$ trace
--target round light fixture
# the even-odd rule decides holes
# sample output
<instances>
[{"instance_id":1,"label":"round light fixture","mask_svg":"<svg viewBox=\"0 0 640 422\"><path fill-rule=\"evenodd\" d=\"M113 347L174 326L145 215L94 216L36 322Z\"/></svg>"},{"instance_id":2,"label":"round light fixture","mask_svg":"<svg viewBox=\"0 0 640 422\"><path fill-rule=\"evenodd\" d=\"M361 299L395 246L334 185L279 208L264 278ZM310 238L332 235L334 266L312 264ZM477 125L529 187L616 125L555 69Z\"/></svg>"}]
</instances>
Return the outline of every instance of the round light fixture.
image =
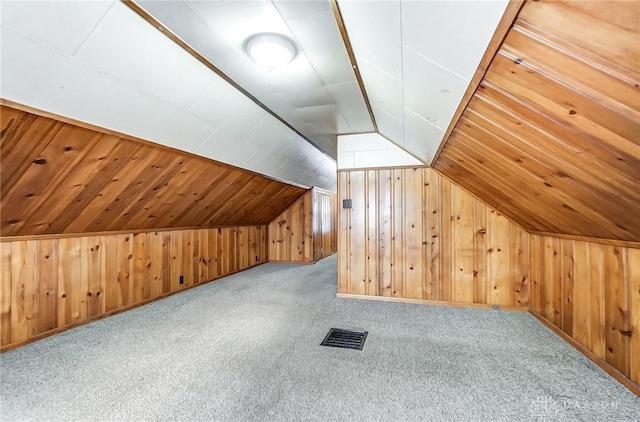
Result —
<instances>
[{"instance_id":1,"label":"round light fixture","mask_svg":"<svg viewBox=\"0 0 640 422\"><path fill-rule=\"evenodd\" d=\"M281 34L273 33L259 33L248 38L245 43L245 49L251 58L261 67L271 72L287 65L295 56L296 52L296 48L293 42L287 37Z\"/></svg>"}]
</instances>

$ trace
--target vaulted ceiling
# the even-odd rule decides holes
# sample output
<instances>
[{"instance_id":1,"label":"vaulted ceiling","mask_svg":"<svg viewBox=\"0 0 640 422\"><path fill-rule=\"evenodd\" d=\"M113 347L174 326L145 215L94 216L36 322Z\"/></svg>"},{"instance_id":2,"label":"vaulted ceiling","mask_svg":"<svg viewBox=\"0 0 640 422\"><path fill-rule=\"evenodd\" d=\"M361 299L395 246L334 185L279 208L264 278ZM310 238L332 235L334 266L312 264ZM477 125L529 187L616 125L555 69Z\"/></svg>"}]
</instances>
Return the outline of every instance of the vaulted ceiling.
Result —
<instances>
[{"instance_id":1,"label":"vaulted ceiling","mask_svg":"<svg viewBox=\"0 0 640 422\"><path fill-rule=\"evenodd\" d=\"M435 168L496 208L528 230L634 241L640 241L640 4L636 2L526 2L436 162Z\"/></svg>"},{"instance_id":2,"label":"vaulted ceiling","mask_svg":"<svg viewBox=\"0 0 640 422\"><path fill-rule=\"evenodd\" d=\"M108 0L67 2L1 2L2 54L0 96L5 99L230 164L283 181L335 190L336 135L377 131L422 162L430 165L528 230L640 241L640 94L640 3L623 1L359 1L351 0L285 1ZM242 48L249 34L266 31L280 32L294 39L299 51L287 70L271 73L260 70Z\"/></svg>"},{"instance_id":3,"label":"vaulted ceiling","mask_svg":"<svg viewBox=\"0 0 640 422\"><path fill-rule=\"evenodd\" d=\"M260 175L194 155L173 150L137 139L84 125L35 114L5 105L0 107L1 148L2 164L0 175L2 181L0 206L2 210L0 230L1 236L78 233L166 228L267 224L284 209L304 193L306 189L266 178Z\"/></svg>"},{"instance_id":4,"label":"vaulted ceiling","mask_svg":"<svg viewBox=\"0 0 640 422\"><path fill-rule=\"evenodd\" d=\"M421 160L429 164L508 1L476 2L437 2L283 1L279 0L205 1L101 0L65 2L2 2L2 98L228 163L286 181L334 190L338 134L380 132ZM279 32L294 39L299 53L285 70L269 73L257 67L244 51L244 41L255 32ZM438 25L447 18L457 25Z\"/></svg>"}]
</instances>

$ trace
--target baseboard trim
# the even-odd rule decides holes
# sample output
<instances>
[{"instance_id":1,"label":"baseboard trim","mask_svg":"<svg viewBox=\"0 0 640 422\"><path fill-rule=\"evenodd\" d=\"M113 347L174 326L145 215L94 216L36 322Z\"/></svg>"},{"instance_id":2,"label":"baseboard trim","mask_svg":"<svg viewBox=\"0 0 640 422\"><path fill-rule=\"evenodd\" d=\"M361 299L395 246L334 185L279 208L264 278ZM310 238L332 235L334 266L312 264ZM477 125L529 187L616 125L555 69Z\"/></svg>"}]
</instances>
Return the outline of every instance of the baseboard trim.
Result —
<instances>
[{"instance_id":1,"label":"baseboard trim","mask_svg":"<svg viewBox=\"0 0 640 422\"><path fill-rule=\"evenodd\" d=\"M312 265L316 263L316 261L301 261L283 260L271 260L268 262L272 263L285 264L289 264L308 265Z\"/></svg>"},{"instance_id":2,"label":"baseboard trim","mask_svg":"<svg viewBox=\"0 0 640 422\"><path fill-rule=\"evenodd\" d=\"M36 335L27 339L1 346L0 353L3 353L52 336L105 318L143 306L156 301L164 299L168 297L212 282L220 279L267 263L269 261L264 261L240 270L234 271L227 274L216 277L210 280L186 287L180 290L164 293L154 298L146 299L140 302L120 308L112 310L96 316L87 319L83 321L56 328Z\"/></svg>"},{"instance_id":3,"label":"baseboard trim","mask_svg":"<svg viewBox=\"0 0 640 422\"><path fill-rule=\"evenodd\" d=\"M448 301L444 301L420 299L403 298L399 297L365 295L342 293L336 293L336 298L355 299L401 303L416 304L434 306L443 306L463 308L472 308L479 309L498 310L516 312L528 312L530 308L522 306L501 305L474 303L469 303Z\"/></svg>"},{"instance_id":4,"label":"baseboard trim","mask_svg":"<svg viewBox=\"0 0 640 422\"><path fill-rule=\"evenodd\" d=\"M541 314L531 308L529 312L548 328L559 336L596 364L611 376L626 387L635 394L640 397L640 386L628 378L614 367L573 338L564 332L549 321Z\"/></svg>"}]
</instances>

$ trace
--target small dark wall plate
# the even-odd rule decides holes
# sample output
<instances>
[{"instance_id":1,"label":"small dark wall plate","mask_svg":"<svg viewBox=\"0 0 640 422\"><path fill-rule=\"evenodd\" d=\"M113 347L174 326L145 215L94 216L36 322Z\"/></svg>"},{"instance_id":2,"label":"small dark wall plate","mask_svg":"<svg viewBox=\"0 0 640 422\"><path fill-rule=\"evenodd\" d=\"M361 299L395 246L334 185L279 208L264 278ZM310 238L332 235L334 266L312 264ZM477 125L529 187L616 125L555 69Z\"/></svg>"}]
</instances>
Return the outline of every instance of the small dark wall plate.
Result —
<instances>
[{"instance_id":1,"label":"small dark wall plate","mask_svg":"<svg viewBox=\"0 0 640 422\"><path fill-rule=\"evenodd\" d=\"M368 334L368 331L344 330L346 329L331 328L321 344L323 346L342 348L358 350L362 350Z\"/></svg>"}]
</instances>

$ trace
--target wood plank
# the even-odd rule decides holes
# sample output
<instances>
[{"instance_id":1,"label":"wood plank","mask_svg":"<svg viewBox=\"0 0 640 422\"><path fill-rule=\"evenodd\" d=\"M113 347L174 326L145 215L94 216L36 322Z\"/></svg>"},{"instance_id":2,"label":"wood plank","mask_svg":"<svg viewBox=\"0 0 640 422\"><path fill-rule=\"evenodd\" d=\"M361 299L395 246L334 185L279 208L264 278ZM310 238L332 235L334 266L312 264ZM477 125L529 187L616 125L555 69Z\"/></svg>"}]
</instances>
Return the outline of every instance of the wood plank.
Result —
<instances>
[{"instance_id":1,"label":"wood plank","mask_svg":"<svg viewBox=\"0 0 640 422\"><path fill-rule=\"evenodd\" d=\"M351 273L348 288L348 292L354 294L366 294L366 276L365 272L366 264L366 258L364 245L366 244L365 219L366 213L366 206L365 197L366 193L365 186L366 172L358 171L351 173L350 182L350 190L352 205L350 212L351 216L350 223L350 235L349 244Z\"/></svg>"},{"instance_id":2,"label":"wood plank","mask_svg":"<svg viewBox=\"0 0 640 422\"><path fill-rule=\"evenodd\" d=\"M606 351L605 360L626 376L630 376L629 363L629 337L624 334L630 331L628 300L626 280L624 274L624 254L620 247L608 246L602 246L604 263L603 268L605 278L604 287L605 321L605 339Z\"/></svg>"},{"instance_id":3,"label":"wood plank","mask_svg":"<svg viewBox=\"0 0 640 422\"><path fill-rule=\"evenodd\" d=\"M58 324L58 255L58 240L48 239L46 240L38 241L38 253L37 274L39 286L38 289L39 294L38 305L39 310L38 327L37 332L39 333L48 331L57 328Z\"/></svg>"},{"instance_id":4,"label":"wood plank","mask_svg":"<svg viewBox=\"0 0 640 422\"><path fill-rule=\"evenodd\" d=\"M351 232L349 220L351 212L350 209L343 208L343 201L350 198L350 173L343 172L339 172L337 186L338 204L338 211L337 215L338 223L338 268L337 291L340 293L348 293L349 281L351 271L350 262L350 253L349 249Z\"/></svg>"},{"instance_id":5,"label":"wood plank","mask_svg":"<svg viewBox=\"0 0 640 422\"><path fill-rule=\"evenodd\" d=\"M79 288L80 310L80 319L85 320L96 315L102 314L102 271L101 273L102 261L101 240L99 236L81 237L80 270Z\"/></svg>"},{"instance_id":6,"label":"wood plank","mask_svg":"<svg viewBox=\"0 0 640 422\"><path fill-rule=\"evenodd\" d=\"M149 270L147 291L143 291L143 298L146 299L159 297L163 292L164 279L163 281L164 271L164 237L162 232L151 232L148 234L149 248Z\"/></svg>"},{"instance_id":7,"label":"wood plank","mask_svg":"<svg viewBox=\"0 0 640 422\"><path fill-rule=\"evenodd\" d=\"M104 254L103 258L105 287L104 296L104 302L105 312L113 311L122 305L122 301L120 293L119 282L118 241L118 235L112 235L110 236L104 236L104 243L103 248Z\"/></svg>"},{"instance_id":8,"label":"wood plank","mask_svg":"<svg viewBox=\"0 0 640 422\"><path fill-rule=\"evenodd\" d=\"M193 230L182 231L182 255L181 274L184 278L184 284L179 287L184 288L196 284L194 281L193 266L194 247ZM230 249L228 253L233 254L236 252Z\"/></svg>"},{"instance_id":9,"label":"wood plank","mask_svg":"<svg viewBox=\"0 0 640 422\"><path fill-rule=\"evenodd\" d=\"M562 304L563 308L562 313L562 318L561 329L566 333L571 336L573 335L573 325L574 283L574 269L573 246L573 241L564 239L560 241L562 256L561 260L562 272Z\"/></svg>"},{"instance_id":10,"label":"wood plank","mask_svg":"<svg viewBox=\"0 0 640 422\"><path fill-rule=\"evenodd\" d=\"M591 301L590 264L589 244L585 242L575 241L573 244L573 260L574 264L573 269L574 280L572 316L573 325L572 330L572 337L581 344L590 347L592 334L591 326L590 305Z\"/></svg>"},{"instance_id":11,"label":"wood plank","mask_svg":"<svg viewBox=\"0 0 640 422\"><path fill-rule=\"evenodd\" d=\"M541 313L541 304L540 306L541 298L541 284L539 280L539 263L541 254L540 253L539 242L540 237L536 235L530 235L529 257L530 271L530 278L531 282L530 289L529 305L531 310Z\"/></svg>"},{"instance_id":12,"label":"wood plank","mask_svg":"<svg viewBox=\"0 0 640 422\"><path fill-rule=\"evenodd\" d=\"M590 265L589 269L590 287L590 303L589 308L590 312L591 332L591 344L587 345L598 357L605 359L606 351L605 333L606 329L605 289L604 257L603 256L603 245L595 244L589 244L589 261Z\"/></svg>"},{"instance_id":13,"label":"wood plank","mask_svg":"<svg viewBox=\"0 0 640 422\"><path fill-rule=\"evenodd\" d=\"M81 306L86 297L82 297L82 266L81 262L82 252L82 243L81 238L63 238L59 240L59 260L58 275L59 283L58 320L58 327L65 326L83 321L83 317ZM86 318L86 306L83 314Z\"/></svg>"},{"instance_id":14,"label":"wood plank","mask_svg":"<svg viewBox=\"0 0 640 422\"><path fill-rule=\"evenodd\" d=\"M12 286L15 284L12 279L12 259L11 255L12 243L1 243L0 246L0 329L0 344L4 346L11 343L11 336L12 314L11 309L13 297L12 296Z\"/></svg>"},{"instance_id":15,"label":"wood plank","mask_svg":"<svg viewBox=\"0 0 640 422\"><path fill-rule=\"evenodd\" d=\"M403 297L419 299L423 299L423 280L424 276L423 269L423 202L423 173L421 168L403 170L404 176L403 206L404 220L404 230L403 234L404 246L404 251L403 270L404 280Z\"/></svg>"},{"instance_id":16,"label":"wood plank","mask_svg":"<svg viewBox=\"0 0 640 422\"><path fill-rule=\"evenodd\" d=\"M545 296L546 304L545 313L548 319L558 327L562 328L563 311L562 294L563 296L562 283L562 277L561 244L558 238L545 238L545 270L544 274L545 278Z\"/></svg>"},{"instance_id":17,"label":"wood plank","mask_svg":"<svg viewBox=\"0 0 640 422\"><path fill-rule=\"evenodd\" d=\"M472 197L464 191L456 186L452 184L451 193L452 215L451 225L452 231L453 252L452 261L452 295L451 300L457 302L474 302L474 208L474 201Z\"/></svg>"},{"instance_id":18,"label":"wood plank","mask_svg":"<svg viewBox=\"0 0 640 422\"><path fill-rule=\"evenodd\" d=\"M170 291L182 290L182 286L180 283L180 279L182 275L183 249L182 231L172 231L170 239L170 248L171 264L170 268L171 272Z\"/></svg>"},{"instance_id":19,"label":"wood plank","mask_svg":"<svg viewBox=\"0 0 640 422\"><path fill-rule=\"evenodd\" d=\"M198 263L199 279L203 282L209 281L211 279L209 276L209 264L210 260L209 247L209 241L208 237L209 231L208 229L202 229L198 230L199 242L199 250Z\"/></svg>"},{"instance_id":20,"label":"wood plank","mask_svg":"<svg viewBox=\"0 0 640 422\"><path fill-rule=\"evenodd\" d=\"M38 278L38 243L31 241L21 241L12 243L11 257L11 342L21 341L38 334L39 291Z\"/></svg>"},{"instance_id":21,"label":"wood plank","mask_svg":"<svg viewBox=\"0 0 640 422\"><path fill-rule=\"evenodd\" d=\"M64 179L76 166L92 148L101 136L91 132L63 127L38 156L32 162L13 187L0 201L3 211L3 217L2 235L7 236L19 234L24 226L29 226L28 222L31 217L45 202Z\"/></svg>"},{"instance_id":22,"label":"wood plank","mask_svg":"<svg viewBox=\"0 0 640 422\"><path fill-rule=\"evenodd\" d=\"M625 250L627 254L625 270L629 295L629 330L631 333L630 338L629 351L630 363L629 378L637 384L640 384L640 249L633 249L629 248Z\"/></svg>"},{"instance_id":23,"label":"wood plank","mask_svg":"<svg viewBox=\"0 0 640 422\"><path fill-rule=\"evenodd\" d=\"M132 275L133 283L133 303L139 302L150 297L150 278L149 270L151 265L149 251L149 235L146 233L138 233L133 235L133 271Z\"/></svg>"},{"instance_id":24,"label":"wood plank","mask_svg":"<svg viewBox=\"0 0 640 422\"><path fill-rule=\"evenodd\" d=\"M366 174L367 179L365 196L366 200L365 230L366 234L366 269L365 267L366 274L365 293L371 295L377 295L380 293L378 280L380 279L379 269L380 239L379 241L380 232L378 212L378 171L368 171Z\"/></svg>"},{"instance_id":25,"label":"wood plank","mask_svg":"<svg viewBox=\"0 0 640 422\"><path fill-rule=\"evenodd\" d=\"M576 13L576 9L563 2L541 2L537 4L527 3L519 15L519 19L528 22L534 22L543 31L585 51L609 60L614 64L632 73L637 73L640 68L640 58L637 54L637 47L640 43L640 36L637 31L631 31L621 27L614 22L607 22L600 13L596 15L583 13ZM605 13L610 6L603 2L597 9ZM628 14L628 6L625 7Z\"/></svg>"},{"instance_id":26,"label":"wood plank","mask_svg":"<svg viewBox=\"0 0 640 422\"><path fill-rule=\"evenodd\" d=\"M452 258L452 253L454 245L451 233L451 226L453 217L451 209L451 195L452 183L448 180L443 178L440 182L440 231L439 235L440 241L440 279L441 279L439 295L439 300L452 301L452 276L454 272Z\"/></svg>"},{"instance_id":27,"label":"wood plank","mask_svg":"<svg viewBox=\"0 0 640 422\"><path fill-rule=\"evenodd\" d=\"M510 222L510 267L512 274L511 278L512 292L511 304L518 306L528 306L530 294L529 291L530 286L529 239L529 235L524 231L514 224Z\"/></svg>"},{"instance_id":28,"label":"wood plank","mask_svg":"<svg viewBox=\"0 0 640 422\"><path fill-rule=\"evenodd\" d=\"M32 161L41 155L42 151L58 133L64 125L53 120L24 113L17 113L14 109L3 107L0 110L0 118L2 122L2 134L0 148L3 164L0 170L0 177L2 181L1 196L5 197L14 187L16 183L32 164ZM34 140L31 142L23 142L24 139Z\"/></svg>"},{"instance_id":29,"label":"wood plank","mask_svg":"<svg viewBox=\"0 0 640 422\"><path fill-rule=\"evenodd\" d=\"M113 162L109 159L111 155L120 153L118 141L101 138L60 184L32 215L25 229L31 233L60 233L73 219L77 217L77 213L86 202L94 185L89 186L93 176Z\"/></svg>"},{"instance_id":30,"label":"wood plank","mask_svg":"<svg viewBox=\"0 0 640 422\"><path fill-rule=\"evenodd\" d=\"M102 234L106 231L123 232L148 231L152 229L183 228L228 225L258 225L267 223L303 193L306 189L277 181L252 172L62 117L32 109L1 99L2 114L2 191L0 204L4 210L0 230L2 235L76 234L83 233ZM206 176L207 183L201 183Z\"/></svg>"},{"instance_id":31,"label":"wood plank","mask_svg":"<svg viewBox=\"0 0 640 422\"><path fill-rule=\"evenodd\" d=\"M442 215L440 207L441 201L441 179L439 175L432 171L428 171L429 175L428 200L428 230L429 234L428 243L428 257L429 255L428 268L430 282L425 297L432 300L441 300L441 254L441 219Z\"/></svg>"},{"instance_id":32,"label":"wood plank","mask_svg":"<svg viewBox=\"0 0 640 422\"><path fill-rule=\"evenodd\" d=\"M487 231L487 206L480 201L474 200L474 233L473 268L473 303L486 303L488 291L488 274L487 270L488 260Z\"/></svg>"},{"instance_id":33,"label":"wood plank","mask_svg":"<svg viewBox=\"0 0 640 422\"><path fill-rule=\"evenodd\" d=\"M201 280L200 279L200 274L199 265L200 255L199 234L199 230L190 230L191 234L191 267L193 284L199 284Z\"/></svg>"},{"instance_id":34,"label":"wood plank","mask_svg":"<svg viewBox=\"0 0 640 422\"><path fill-rule=\"evenodd\" d=\"M219 237L219 233L218 229L206 229L208 232L207 238L208 244L208 249L209 257L207 261L208 269L209 279L213 279L219 276L219 260L220 250Z\"/></svg>"},{"instance_id":35,"label":"wood plank","mask_svg":"<svg viewBox=\"0 0 640 422\"><path fill-rule=\"evenodd\" d=\"M509 265L511 258L510 244L511 228L510 222L504 217L491 209L487 217L488 234L487 238L489 249L487 269L488 267L488 276L490 283L488 303L502 305L506 305L510 303L512 297L511 276Z\"/></svg>"},{"instance_id":36,"label":"wood plank","mask_svg":"<svg viewBox=\"0 0 640 422\"><path fill-rule=\"evenodd\" d=\"M540 70L550 77L574 88L597 101L637 119L640 117L640 100L636 94L634 86L627 80L623 79L601 67L596 67L587 61L581 60L573 55L566 52L563 47L547 40L541 41L544 35L534 30L536 28L516 26L514 30L510 32L503 46L503 50L510 55L517 58L535 68ZM614 6L620 2L609 2ZM602 87L610 88L604 91ZM566 71L571 68L571 72Z\"/></svg>"}]
</instances>

